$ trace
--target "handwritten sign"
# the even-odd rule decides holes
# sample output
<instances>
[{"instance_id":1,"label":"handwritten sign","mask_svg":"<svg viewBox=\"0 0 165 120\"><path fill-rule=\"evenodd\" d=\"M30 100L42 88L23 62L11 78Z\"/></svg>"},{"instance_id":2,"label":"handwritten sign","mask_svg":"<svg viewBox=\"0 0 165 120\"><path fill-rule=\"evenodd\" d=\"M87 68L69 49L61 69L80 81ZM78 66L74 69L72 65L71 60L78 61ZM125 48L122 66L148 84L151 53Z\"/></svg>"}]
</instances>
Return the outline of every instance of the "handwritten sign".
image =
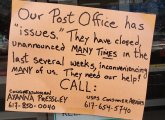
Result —
<instances>
[{"instance_id":1,"label":"handwritten sign","mask_svg":"<svg viewBox=\"0 0 165 120\"><path fill-rule=\"evenodd\" d=\"M154 15L108 10L83 7L56 4L29 2L13 0L9 47L8 66L6 97L6 110L13 111L64 113L68 113L87 114L129 119L140 119L142 118L145 101L150 56L155 20L155 15Z\"/></svg>"}]
</instances>

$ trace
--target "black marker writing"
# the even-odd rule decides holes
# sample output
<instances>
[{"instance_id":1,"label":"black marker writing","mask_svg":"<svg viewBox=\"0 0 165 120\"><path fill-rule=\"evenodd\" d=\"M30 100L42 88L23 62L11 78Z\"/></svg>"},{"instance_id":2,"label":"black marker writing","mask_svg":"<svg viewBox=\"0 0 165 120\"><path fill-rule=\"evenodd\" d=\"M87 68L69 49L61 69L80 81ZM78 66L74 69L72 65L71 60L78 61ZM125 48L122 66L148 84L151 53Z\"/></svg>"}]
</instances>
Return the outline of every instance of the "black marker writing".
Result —
<instances>
[{"instance_id":1,"label":"black marker writing","mask_svg":"<svg viewBox=\"0 0 165 120\"><path fill-rule=\"evenodd\" d=\"M30 13L30 11L28 9L24 8L20 8L18 12L18 17L22 20L27 20L27 19L31 20L35 20L36 19L41 20L41 18L44 14Z\"/></svg>"},{"instance_id":2,"label":"black marker writing","mask_svg":"<svg viewBox=\"0 0 165 120\"><path fill-rule=\"evenodd\" d=\"M49 14L53 14L52 18L53 16L52 21L52 23L56 23L54 22L59 23L67 23L71 24L75 22L73 19L74 15L72 11L68 13L65 17L62 17L60 16L61 12L59 8L54 8L56 9L52 9L49 13Z\"/></svg>"}]
</instances>

